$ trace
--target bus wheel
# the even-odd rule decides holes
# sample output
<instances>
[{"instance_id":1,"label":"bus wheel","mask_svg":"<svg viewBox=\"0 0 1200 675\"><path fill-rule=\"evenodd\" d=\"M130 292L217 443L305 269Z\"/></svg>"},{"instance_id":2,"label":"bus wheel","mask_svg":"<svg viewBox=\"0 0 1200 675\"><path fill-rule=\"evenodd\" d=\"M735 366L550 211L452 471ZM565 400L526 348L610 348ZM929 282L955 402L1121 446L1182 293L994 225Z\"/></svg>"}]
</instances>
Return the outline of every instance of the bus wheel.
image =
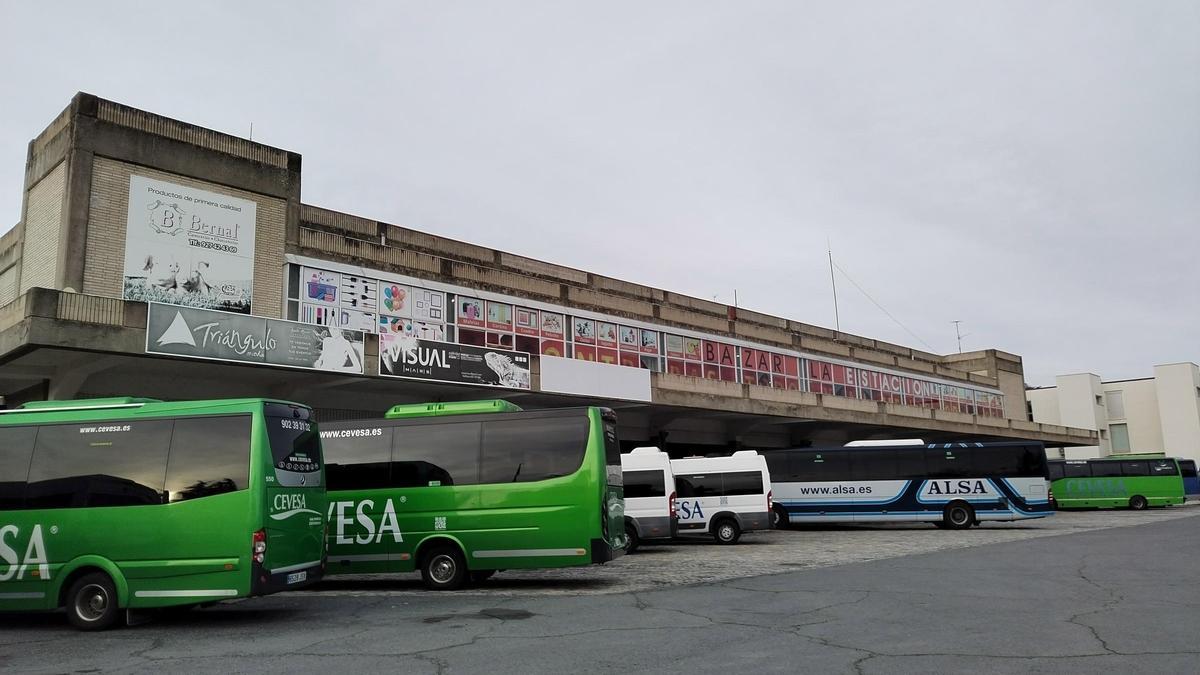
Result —
<instances>
[{"instance_id":1,"label":"bus wheel","mask_svg":"<svg viewBox=\"0 0 1200 675\"><path fill-rule=\"evenodd\" d=\"M974 521L975 517L973 510L968 504L961 502L954 502L945 507L943 515L943 522L947 528L959 530L969 528Z\"/></svg>"},{"instance_id":2,"label":"bus wheel","mask_svg":"<svg viewBox=\"0 0 1200 675\"><path fill-rule=\"evenodd\" d=\"M640 540L635 527L630 523L626 523L625 528L625 533L627 538L626 553L629 554L636 552L640 544Z\"/></svg>"},{"instance_id":3,"label":"bus wheel","mask_svg":"<svg viewBox=\"0 0 1200 675\"><path fill-rule=\"evenodd\" d=\"M496 570L481 570L479 571L474 571L470 572L471 583L480 584L491 578L496 572Z\"/></svg>"},{"instance_id":4,"label":"bus wheel","mask_svg":"<svg viewBox=\"0 0 1200 675\"><path fill-rule=\"evenodd\" d=\"M103 630L112 627L117 620L120 613L115 586L107 574L100 572L94 572L81 577L72 584L66 596L66 609L69 622L75 627L82 630Z\"/></svg>"},{"instance_id":5,"label":"bus wheel","mask_svg":"<svg viewBox=\"0 0 1200 675\"><path fill-rule=\"evenodd\" d=\"M735 521L729 518L724 518L717 522L713 530L714 537L719 544L736 544L741 536L741 532L739 527Z\"/></svg>"},{"instance_id":6,"label":"bus wheel","mask_svg":"<svg viewBox=\"0 0 1200 675\"><path fill-rule=\"evenodd\" d=\"M772 510L772 526L776 529L788 529L790 522L786 509L779 505L775 505Z\"/></svg>"},{"instance_id":7,"label":"bus wheel","mask_svg":"<svg viewBox=\"0 0 1200 675\"><path fill-rule=\"evenodd\" d=\"M1140 495L1135 495L1129 499L1129 508L1133 510L1143 510L1147 508L1149 504L1146 498Z\"/></svg>"},{"instance_id":8,"label":"bus wheel","mask_svg":"<svg viewBox=\"0 0 1200 675\"><path fill-rule=\"evenodd\" d=\"M462 554L456 545L436 545L424 555L420 570L423 582L428 590L456 590L463 586L467 578L467 566Z\"/></svg>"}]
</instances>

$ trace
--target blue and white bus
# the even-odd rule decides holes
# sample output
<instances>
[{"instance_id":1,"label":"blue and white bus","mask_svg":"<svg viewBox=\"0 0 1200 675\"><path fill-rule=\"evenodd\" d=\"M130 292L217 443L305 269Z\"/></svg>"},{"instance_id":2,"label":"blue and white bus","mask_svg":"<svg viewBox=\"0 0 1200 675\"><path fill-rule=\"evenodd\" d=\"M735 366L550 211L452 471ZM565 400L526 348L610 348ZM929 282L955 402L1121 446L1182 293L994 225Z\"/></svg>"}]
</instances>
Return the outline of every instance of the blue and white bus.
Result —
<instances>
[{"instance_id":1,"label":"blue and white bus","mask_svg":"<svg viewBox=\"0 0 1200 675\"><path fill-rule=\"evenodd\" d=\"M766 457L774 489L773 519L780 527L792 524L844 522L930 522L942 528L965 529L982 521L1039 518L1055 512L1049 500L1045 449L1040 443L1010 442L927 444L920 441L890 441L831 448L808 448L759 451Z\"/></svg>"}]
</instances>

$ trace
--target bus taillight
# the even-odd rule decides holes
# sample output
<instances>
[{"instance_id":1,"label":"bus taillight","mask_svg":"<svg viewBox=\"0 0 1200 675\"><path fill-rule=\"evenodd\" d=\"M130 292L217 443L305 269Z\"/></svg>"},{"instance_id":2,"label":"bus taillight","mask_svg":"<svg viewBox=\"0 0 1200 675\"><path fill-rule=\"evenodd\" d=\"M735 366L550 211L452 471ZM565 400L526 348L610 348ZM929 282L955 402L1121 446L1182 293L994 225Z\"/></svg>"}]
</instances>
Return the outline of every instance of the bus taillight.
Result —
<instances>
[{"instance_id":1,"label":"bus taillight","mask_svg":"<svg viewBox=\"0 0 1200 675\"><path fill-rule=\"evenodd\" d=\"M767 494L767 510L769 513L772 509L773 499L773 491L769 490Z\"/></svg>"},{"instance_id":2,"label":"bus taillight","mask_svg":"<svg viewBox=\"0 0 1200 675\"><path fill-rule=\"evenodd\" d=\"M669 514L670 518L674 519L678 519L677 502L677 492L672 491L669 496Z\"/></svg>"},{"instance_id":3,"label":"bus taillight","mask_svg":"<svg viewBox=\"0 0 1200 675\"><path fill-rule=\"evenodd\" d=\"M264 556L267 545L266 538L266 532L264 528L254 532L252 536L252 546L253 560L261 565L264 561Z\"/></svg>"}]
</instances>

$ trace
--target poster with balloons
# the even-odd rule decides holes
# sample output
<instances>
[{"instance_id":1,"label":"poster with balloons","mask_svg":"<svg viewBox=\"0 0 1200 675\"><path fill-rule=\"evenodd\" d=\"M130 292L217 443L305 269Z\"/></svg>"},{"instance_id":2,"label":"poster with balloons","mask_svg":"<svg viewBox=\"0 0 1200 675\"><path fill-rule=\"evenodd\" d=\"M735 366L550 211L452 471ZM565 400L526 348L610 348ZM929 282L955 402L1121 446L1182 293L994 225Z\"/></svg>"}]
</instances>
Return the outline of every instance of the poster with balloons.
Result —
<instances>
[{"instance_id":1,"label":"poster with balloons","mask_svg":"<svg viewBox=\"0 0 1200 675\"><path fill-rule=\"evenodd\" d=\"M411 291L410 287L403 285L385 282L381 282L381 298L379 306L379 314L410 319L412 315L412 308L409 302Z\"/></svg>"}]
</instances>

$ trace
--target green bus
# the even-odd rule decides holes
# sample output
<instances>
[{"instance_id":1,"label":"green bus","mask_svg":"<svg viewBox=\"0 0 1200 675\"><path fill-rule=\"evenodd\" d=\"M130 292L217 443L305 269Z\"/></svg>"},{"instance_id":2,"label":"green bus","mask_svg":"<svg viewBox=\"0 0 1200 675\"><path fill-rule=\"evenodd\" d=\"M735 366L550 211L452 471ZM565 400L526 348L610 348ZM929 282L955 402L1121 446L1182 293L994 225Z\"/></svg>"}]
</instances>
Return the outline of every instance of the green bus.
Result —
<instances>
[{"instance_id":1,"label":"green bus","mask_svg":"<svg viewBox=\"0 0 1200 675\"><path fill-rule=\"evenodd\" d=\"M65 610L71 624L90 631L114 626L122 610L201 604L301 587L317 581L323 574L325 497L319 437L308 408L290 403L258 399L168 402L133 397L32 403L0 413L0 610Z\"/></svg>"},{"instance_id":2,"label":"green bus","mask_svg":"<svg viewBox=\"0 0 1200 675\"><path fill-rule=\"evenodd\" d=\"M499 570L562 567L608 562L625 552L619 447L615 416L610 410L596 407L526 411L503 400L397 405L381 419L323 423L321 440L327 457L329 573L384 573L420 571L425 586L432 590L455 590L470 581L479 583Z\"/></svg>"},{"instance_id":3,"label":"green bus","mask_svg":"<svg viewBox=\"0 0 1200 675\"><path fill-rule=\"evenodd\" d=\"M1059 509L1084 508L1127 508L1139 510L1152 506L1176 505L1184 502L1184 484L1177 461L1159 454L1128 454L1097 459L1077 460L1060 460L1047 462L1053 500Z\"/></svg>"}]
</instances>

